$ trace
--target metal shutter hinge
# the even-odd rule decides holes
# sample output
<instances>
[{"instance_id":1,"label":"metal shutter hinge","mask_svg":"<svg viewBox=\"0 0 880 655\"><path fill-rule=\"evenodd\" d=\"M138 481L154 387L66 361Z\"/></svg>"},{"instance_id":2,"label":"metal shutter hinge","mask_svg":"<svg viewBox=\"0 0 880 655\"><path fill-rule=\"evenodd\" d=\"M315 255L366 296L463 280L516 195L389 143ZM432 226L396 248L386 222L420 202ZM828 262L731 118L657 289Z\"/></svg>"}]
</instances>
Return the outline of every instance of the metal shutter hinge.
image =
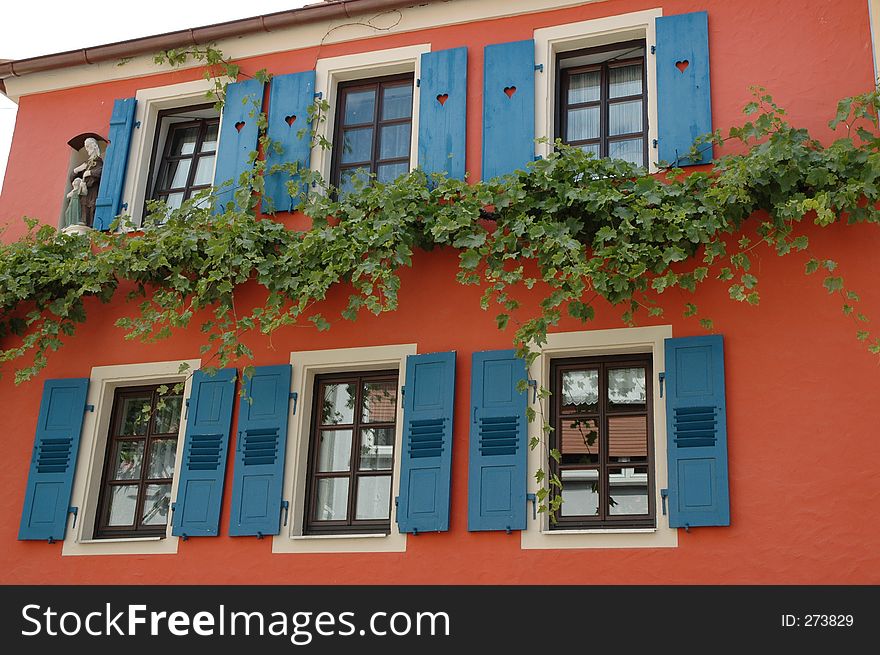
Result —
<instances>
[{"instance_id":1,"label":"metal shutter hinge","mask_svg":"<svg viewBox=\"0 0 880 655\"><path fill-rule=\"evenodd\" d=\"M72 528L75 528L78 514L78 507L76 506L70 506L68 509L68 515L71 514L73 515L73 521Z\"/></svg>"},{"instance_id":2,"label":"metal shutter hinge","mask_svg":"<svg viewBox=\"0 0 880 655\"><path fill-rule=\"evenodd\" d=\"M658 140L656 139L652 139L652 147L655 149L659 148L658 147Z\"/></svg>"},{"instance_id":3,"label":"metal shutter hinge","mask_svg":"<svg viewBox=\"0 0 880 655\"><path fill-rule=\"evenodd\" d=\"M656 54L656 47L655 45L651 45L650 48L650 53L652 54Z\"/></svg>"},{"instance_id":4,"label":"metal shutter hinge","mask_svg":"<svg viewBox=\"0 0 880 655\"><path fill-rule=\"evenodd\" d=\"M535 64L534 69L539 72L544 72L544 64Z\"/></svg>"},{"instance_id":5,"label":"metal shutter hinge","mask_svg":"<svg viewBox=\"0 0 880 655\"><path fill-rule=\"evenodd\" d=\"M669 494L668 491L668 487L660 490L661 497L662 511L662 515L667 515L667 499Z\"/></svg>"},{"instance_id":6,"label":"metal shutter hinge","mask_svg":"<svg viewBox=\"0 0 880 655\"><path fill-rule=\"evenodd\" d=\"M421 82L420 78L418 79L416 79L416 86L417 88L420 87L420 82Z\"/></svg>"},{"instance_id":7,"label":"metal shutter hinge","mask_svg":"<svg viewBox=\"0 0 880 655\"><path fill-rule=\"evenodd\" d=\"M141 120L140 122L139 120L134 123L134 127L135 129L139 129L141 126Z\"/></svg>"},{"instance_id":8,"label":"metal shutter hinge","mask_svg":"<svg viewBox=\"0 0 880 655\"><path fill-rule=\"evenodd\" d=\"M92 404L89 404L85 405L85 411L92 412L96 411L95 410L95 406Z\"/></svg>"},{"instance_id":9,"label":"metal shutter hinge","mask_svg":"<svg viewBox=\"0 0 880 655\"><path fill-rule=\"evenodd\" d=\"M528 379L528 387L533 388L533 398L532 402L533 404L537 402L538 394L538 387L537 380L532 379Z\"/></svg>"},{"instance_id":10,"label":"metal shutter hinge","mask_svg":"<svg viewBox=\"0 0 880 655\"><path fill-rule=\"evenodd\" d=\"M532 503L533 520L537 520L537 498L535 493L528 493L526 496L526 501Z\"/></svg>"},{"instance_id":11,"label":"metal shutter hinge","mask_svg":"<svg viewBox=\"0 0 880 655\"><path fill-rule=\"evenodd\" d=\"M319 100L323 98L323 93L321 92L317 92L314 94L314 98L317 100Z\"/></svg>"},{"instance_id":12,"label":"metal shutter hinge","mask_svg":"<svg viewBox=\"0 0 880 655\"><path fill-rule=\"evenodd\" d=\"M289 395L289 399L293 399L293 403L292 414L296 414L297 405L298 397L298 392L291 392Z\"/></svg>"},{"instance_id":13,"label":"metal shutter hinge","mask_svg":"<svg viewBox=\"0 0 880 655\"><path fill-rule=\"evenodd\" d=\"M659 385L659 393L661 399L663 396L665 381L666 376L665 372L658 373Z\"/></svg>"},{"instance_id":14,"label":"metal shutter hinge","mask_svg":"<svg viewBox=\"0 0 880 655\"><path fill-rule=\"evenodd\" d=\"M283 526L287 526L288 521L289 500L282 500L281 505L281 509L284 513Z\"/></svg>"},{"instance_id":15,"label":"metal shutter hinge","mask_svg":"<svg viewBox=\"0 0 880 655\"><path fill-rule=\"evenodd\" d=\"M184 420L188 419L187 418L189 405L190 405L190 399L188 398L184 400L185 407L184 416Z\"/></svg>"}]
</instances>

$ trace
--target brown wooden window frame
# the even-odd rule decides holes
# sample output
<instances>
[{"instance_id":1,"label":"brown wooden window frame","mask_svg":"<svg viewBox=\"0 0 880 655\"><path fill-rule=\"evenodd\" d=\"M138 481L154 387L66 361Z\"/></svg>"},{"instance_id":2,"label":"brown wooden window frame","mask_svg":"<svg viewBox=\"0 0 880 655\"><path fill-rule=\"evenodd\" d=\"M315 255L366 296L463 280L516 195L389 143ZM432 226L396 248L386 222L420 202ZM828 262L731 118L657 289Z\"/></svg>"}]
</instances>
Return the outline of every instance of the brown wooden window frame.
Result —
<instances>
[{"instance_id":1,"label":"brown wooden window frame","mask_svg":"<svg viewBox=\"0 0 880 655\"><path fill-rule=\"evenodd\" d=\"M413 72L380 77L343 82L338 83L334 124L331 166L331 184L338 188L343 170L363 169L376 176L380 165L402 163L411 164L411 147L408 151L406 157L380 158L380 142L381 128L390 125L410 123L410 145L414 136L412 131L413 115L412 107L408 117L382 120L383 88L395 86L403 86L406 81L412 87L413 99L415 93ZM371 157L369 161L342 163L343 130L371 127L373 131L371 150ZM344 123L346 101L349 93L372 88L376 93L373 121L348 125Z\"/></svg>"},{"instance_id":2,"label":"brown wooden window frame","mask_svg":"<svg viewBox=\"0 0 880 655\"><path fill-rule=\"evenodd\" d=\"M157 385L118 388L114 393L109 432L106 444L95 528L95 538L109 538L166 536L168 522L162 525L142 525L146 486L156 484L168 484L173 486L173 478L147 478L152 442L158 440L174 439L176 449L179 436L179 422L174 431L169 433L158 433L154 432L156 426L157 404L161 395ZM142 435L121 435L122 408L126 397L141 397L147 392L151 393L150 417L146 434ZM137 484L138 488L134 522L133 526L109 526L111 489L116 486L128 486ZM116 480L112 479L117 443L123 441L143 441L144 445L141 461L139 478ZM167 515L170 521L171 514L170 509Z\"/></svg>"},{"instance_id":3,"label":"brown wooden window frame","mask_svg":"<svg viewBox=\"0 0 880 655\"><path fill-rule=\"evenodd\" d=\"M311 410L310 437L308 459L308 475L304 522L304 534L387 534L391 531L391 505L394 495L393 487L397 444L397 425L401 414L400 404L399 371L392 370L358 371L316 375L314 382L314 397ZM355 519L359 477L390 476L392 486L389 496L389 519ZM395 443L392 452L390 469L360 470L360 432L363 427L376 428L391 428L395 436ZM352 430L351 451L348 473L342 471L318 472L319 434L322 430L346 430ZM363 422L361 408L364 383L378 381L393 381L396 389L394 422ZM321 424L323 389L327 384L347 384L355 384L357 389L353 414L354 422L349 424ZM315 520L315 513L318 495L318 480L326 478L348 478L347 515L345 521Z\"/></svg>"},{"instance_id":4,"label":"brown wooden window frame","mask_svg":"<svg viewBox=\"0 0 880 655\"><path fill-rule=\"evenodd\" d=\"M565 420L595 420L599 428L599 455L597 464L561 464L551 457L549 461L550 472L562 478L562 470L582 470L595 469L599 471L599 513L594 516L580 515L564 516L561 508L556 514L556 521L549 526L555 530L601 528L656 528L656 506L654 489L656 484L654 441L652 369L653 363L651 354L625 354L557 359L552 360L550 373L551 387L550 419L552 428L549 439L550 447L562 451L561 440L563 417L561 413L563 372L573 370L598 369L599 399L596 412L581 412L565 415ZM629 467L624 463L610 461L610 451L608 443L608 417L645 415L647 420L647 463L634 463ZM610 469L647 467L648 514L644 515L612 515L608 510L608 499L610 494L609 473ZM643 367L645 371L645 409L634 410L621 408L612 408L608 399L608 370L629 367ZM559 493L555 486L550 488L555 496Z\"/></svg>"},{"instance_id":5,"label":"brown wooden window frame","mask_svg":"<svg viewBox=\"0 0 880 655\"><path fill-rule=\"evenodd\" d=\"M564 67L565 60L581 56L641 48L645 51L646 44L644 40L634 40L562 53L556 59L556 90L555 137L572 146L578 146L599 143L599 158L608 158L609 143L642 137L643 165L646 169L649 164L648 131L648 108L646 55L613 59L598 63L580 66ZM638 99L642 100L642 131L609 136L609 107L613 104L617 104ZM569 110L591 106L600 106L600 126L598 138L569 141L567 134L567 114ZM642 90L641 94L609 98L609 68L630 65L641 62L642 72ZM600 70L600 100L580 103L568 103L569 78L574 74Z\"/></svg>"}]
</instances>

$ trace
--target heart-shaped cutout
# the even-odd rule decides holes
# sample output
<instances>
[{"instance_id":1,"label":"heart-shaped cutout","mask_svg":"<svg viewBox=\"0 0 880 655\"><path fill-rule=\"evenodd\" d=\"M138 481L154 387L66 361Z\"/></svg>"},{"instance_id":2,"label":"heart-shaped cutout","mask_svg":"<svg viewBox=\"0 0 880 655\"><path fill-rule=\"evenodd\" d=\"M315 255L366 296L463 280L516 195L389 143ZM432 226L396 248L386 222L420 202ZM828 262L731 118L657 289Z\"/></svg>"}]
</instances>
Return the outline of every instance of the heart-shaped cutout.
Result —
<instances>
[{"instance_id":1,"label":"heart-shaped cutout","mask_svg":"<svg viewBox=\"0 0 880 655\"><path fill-rule=\"evenodd\" d=\"M675 65L682 74L687 69L689 65L689 61L687 60L680 60L682 61L677 61L676 60Z\"/></svg>"},{"instance_id":2,"label":"heart-shaped cutout","mask_svg":"<svg viewBox=\"0 0 880 655\"><path fill-rule=\"evenodd\" d=\"M509 86L504 88L504 93L510 98L512 98L514 94L515 94L517 90L516 86Z\"/></svg>"},{"instance_id":3,"label":"heart-shaped cutout","mask_svg":"<svg viewBox=\"0 0 880 655\"><path fill-rule=\"evenodd\" d=\"M438 94L436 97L437 101L442 105L440 106L445 105L445 103L448 99L448 94L443 93L445 94Z\"/></svg>"},{"instance_id":4,"label":"heart-shaped cutout","mask_svg":"<svg viewBox=\"0 0 880 655\"><path fill-rule=\"evenodd\" d=\"M242 132L241 131L245 125L245 121L239 121L234 124L235 127L238 132Z\"/></svg>"},{"instance_id":5,"label":"heart-shaped cutout","mask_svg":"<svg viewBox=\"0 0 880 655\"><path fill-rule=\"evenodd\" d=\"M290 115L285 117L285 122L290 126L292 126L295 121L297 120L297 116L295 115Z\"/></svg>"}]
</instances>

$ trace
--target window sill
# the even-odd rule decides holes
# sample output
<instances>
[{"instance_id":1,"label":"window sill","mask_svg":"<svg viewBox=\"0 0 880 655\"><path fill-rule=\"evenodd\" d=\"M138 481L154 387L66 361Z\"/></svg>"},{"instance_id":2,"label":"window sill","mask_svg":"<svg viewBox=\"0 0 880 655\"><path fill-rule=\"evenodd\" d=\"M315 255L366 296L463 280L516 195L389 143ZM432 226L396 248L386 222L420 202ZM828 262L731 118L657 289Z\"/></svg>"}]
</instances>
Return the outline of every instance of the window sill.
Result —
<instances>
[{"instance_id":1,"label":"window sill","mask_svg":"<svg viewBox=\"0 0 880 655\"><path fill-rule=\"evenodd\" d=\"M96 539L82 540L75 542L81 544L97 544L120 543L145 542L161 541L165 539L165 536L151 536L149 537L126 537L116 538Z\"/></svg>"},{"instance_id":2,"label":"window sill","mask_svg":"<svg viewBox=\"0 0 880 655\"><path fill-rule=\"evenodd\" d=\"M542 535L563 535L616 534L650 534L658 532L656 528L593 528L595 529L545 530L540 531Z\"/></svg>"},{"instance_id":3,"label":"window sill","mask_svg":"<svg viewBox=\"0 0 880 655\"><path fill-rule=\"evenodd\" d=\"M321 540L344 539L382 538L386 538L390 535L386 533L371 533L367 534L337 534L315 535L292 535L289 539L296 540Z\"/></svg>"}]
</instances>

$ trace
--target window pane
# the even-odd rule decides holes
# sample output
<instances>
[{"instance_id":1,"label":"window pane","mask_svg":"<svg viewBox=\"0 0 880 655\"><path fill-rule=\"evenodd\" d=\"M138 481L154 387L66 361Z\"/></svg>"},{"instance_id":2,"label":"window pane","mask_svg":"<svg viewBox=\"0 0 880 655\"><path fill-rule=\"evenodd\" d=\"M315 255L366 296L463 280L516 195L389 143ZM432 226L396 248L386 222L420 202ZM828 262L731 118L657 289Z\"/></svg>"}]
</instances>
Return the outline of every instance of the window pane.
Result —
<instances>
[{"instance_id":1,"label":"window pane","mask_svg":"<svg viewBox=\"0 0 880 655\"><path fill-rule=\"evenodd\" d=\"M170 152L172 156L188 155L194 152L198 136L199 130L198 126L194 126L183 129L174 129L172 137L172 144Z\"/></svg>"},{"instance_id":2,"label":"window pane","mask_svg":"<svg viewBox=\"0 0 880 655\"><path fill-rule=\"evenodd\" d=\"M317 500L315 510L315 520L321 521L334 520L346 520L347 516L348 491L349 487L349 478L324 478L318 480L317 491Z\"/></svg>"},{"instance_id":3,"label":"window pane","mask_svg":"<svg viewBox=\"0 0 880 655\"><path fill-rule=\"evenodd\" d=\"M172 395L168 396L160 397L159 404L163 405L156 409L155 427L154 430L156 434L161 434L178 433L180 424L182 401L182 396L178 395ZM164 400L164 405L161 401Z\"/></svg>"},{"instance_id":4,"label":"window pane","mask_svg":"<svg viewBox=\"0 0 880 655\"><path fill-rule=\"evenodd\" d=\"M631 139L609 143L609 157L628 161L639 166L644 166L644 158L643 141L640 137L635 139Z\"/></svg>"},{"instance_id":5,"label":"window pane","mask_svg":"<svg viewBox=\"0 0 880 655\"><path fill-rule=\"evenodd\" d=\"M382 127L380 131L380 159L389 159L405 157L409 156L410 146L410 135L411 123L403 123Z\"/></svg>"},{"instance_id":6,"label":"window pane","mask_svg":"<svg viewBox=\"0 0 880 655\"><path fill-rule=\"evenodd\" d=\"M568 111L567 120L567 139L569 142L581 140L594 139L599 137L599 131L600 111L598 106L574 109Z\"/></svg>"},{"instance_id":7,"label":"window pane","mask_svg":"<svg viewBox=\"0 0 880 655\"><path fill-rule=\"evenodd\" d=\"M600 448L599 431L596 421L589 419L571 419L562 417L561 422L561 439L562 465L597 464L599 460Z\"/></svg>"},{"instance_id":8,"label":"window pane","mask_svg":"<svg viewBox=\"0 0 880 655\"><path fill-rule=\"evenodd\" d=\"M641 132L643 128L643 123L642 100L633 100L619 103L609 104L609 135L611 136Z\"/></svg>"},{"instance_id":9,"label":"window pane","mask_svg":"<svg viewBox=\"0 0 880 655\"><path fill-rule=\"evenodd\" d=\"M608 374L608 399L610 408L619 407L619 408L634 409L644 408L646 401L646 391L645 368L631 368L609 369Z\"/></svg>"},{"instance_id":10,"label":"window pane","mask_svg":"<svg viewBox=\"0 0 880 655\"><path fill-rule=\"evenodd\" d=\"M562 388L561 411L563 415L568 414L594 412L598 410L598 396L599 376L597 368L583 370L563 371L562 376Z\"/></svg>"},{"instance_id":11,"label":"window pane","mask_svg":"<svg viewBox=\"0 0 880 655\"><path fill-rule=\"evenodd\" d=\"M391 164L383 164L378 167L377 176L378 181L382 183L388 183L392 182L402 175L409 173L409 165L406 161L401 163Z\"/></svg>"},{"instance_id":12,"label":"window pane","mask_svg":"<svg viewBox=\"0 0 880 655\"><path fill-rule=\"evenodd\" d=\"M642 94L642 66L639 64L616 67L609 68L609 96L612 98Z\"/></svg>"},{"instance_id":13,"label":"window pane","mask_svg":"<svg viewBox=\"0 0 880 655\"><path fill-rule=\"evenodd\" d=\"M600 154L599 145L598 143L594 143L590 144L585 144L577 146L583 151L593 153L595 156L595 158L598 158Z\"/></svg>"},{"instance_id":14,"label":"window pane","mask_svg":"<svg viewBox=\"0 0 880 655\"><path fill-rule=\"evenodd\" d=\"M110 513L108 525L113 526L128 526L133 525L136 511L138 485L119 485L110 488Z\"/></svg>"},{"instance_id":15,"label":"window pane","mask_svg":"<svg viewBox=\"0 0 880 655\"><path fill-rule=\"evenodd\" d=\"M373 128L345 129L343 135L342 156L341 161L344 163L350 163L369 162L372 157L372 146Z\"/></svg>"},{"instance_id":16,"label":"window pane","mask_svg":"<svg viewBox=\"0 0 880 655\"><path fill-rule=\"evenodd\" d=\"M113 470L113 480L139 479L140 475L143 457L144 443L142 440L136 441L117 441L115 462Z\"/></svg>"},{"instance_id":17,"label":"window pane","mask_svg":"<svg viewBox=\"0 0 880 655\"><path fill-rule=\"evenodd\" d=\"M597 470L562 470L561 475L563 484L562 493L563 502L560 510L561 516L592 516L598 514L599 502L599 475Z\"/></svg>"},{"instance_id":18,"label":"window pane","mask_svg":"<svg viewBox=\"0 0 880 655\"><path fill-rule=\"evenodd\" d=\"M388 519L390 515L390 500L391 476L361 476L358 480L356 508L356 519Z\"/></svg>"},{"instance_id":19,"label":"window pane","mask_svg":"<svg viewBox=\"0 0 880 655\"><path fill-rule=\"evenodd\" d=\"M323 388L323 400L321 416L321 425L353 424L354 420L354 408L356 393L356 385L349 383L341 383L339 384L326 384Z\"/></svg>"},{"instance_id":20,"label":"window pane","mask_svg":"<svg viewBox=\"0 0 880 655\"><path fill-rule=\"evenodd\" d=\"M352 430L324 430L319 433L318 456L318 471L323 472L350 471Z\"/></svg>"},{"instance_id":21,"label":"window pane","mask_svg":"<svg viewBox=\"0 0 880 655\"><path fill-rule=\"evenodd\" d=\"M147 479L160 479L173 477L176 455L177 443L177 439L159 439L151 441L150 454L147 475Z\"/></svg>"},{"instance_id":22,"label":"window pane","mask_svg":"<svg viewBox=\"0 0 880 655\"><path fill-rule=\"evenodd\" d=\"M204 139L201 147L200 152L207 152L216 151L217 147L217 142L219 130L219 123L207 125Z\"/></svg>"},{"instance_id":23,"label":"window pane","mask_svg":"<svg viewBox=\"0 0 880 655\"><path fill-rule=\"evenodd\" d=\"M647 462L647 416L608 416L608 443L610 462Z\"/></svg>"},{"instance_id":24,"label":"window pane","mask_svg":"<svg viewBox=\"0 0 880 655\"><path fill-rule=\"evenodd\" d=\"M121 436L126 435L145 435L150 419L151 393L144 396L132 397L130 396L123 399L121 415L121 425L118 434Z\"/></svg>"},{"instance_id":25,"label":"window pane","mask_svg":"<svg viewBox=\"0 0 880 655\"><path fill-rule=\"evenodd\" d=\"M360 455L359 470L388 470L392 469L394 439L394 428L373 428L361 430Z\"/></svg>"},{"instance_id":26,"label":"window pane","mask_svg":"<svg viewBox=\"0 0 880 655\"><path fill-rule=\"evenodd\" d=\"M184 159L182 160L176 160L168 161L161 180L158 188L164 189L185 188L187 181L191 163L191 159Z\"/></svg>"},{"instance_id":27,"label":"window pane","mask_svg":"<svg viewBox=\"0 0 880 655\"><path fill-rule=\"evenodd\" d=\"M216 156L211 155L207 156L203 156L198 158L195 175L193 182L193 186L197 186L209 184L212 182L215 157Z\"/></svg>"},{"instance_id":28,"label":"window pane","mask_svg":"<svg viewBox=\"0 0 880 655\"><path fill-rule=\"evenodd\" d=\"M341 171L340 176L339 189L341 196L354 192L363 187L369 184L369 170L365 168L349 168Z\"/></svg>"},{"instance_id":29,"label":"window pane","mask_svg":"<svg viewBox=\"0 0 880 655\"><path fill-rule=\"evenodd\" d=\"M609 488L610 492L609 511L610 515L648 515L648 484L647 467L636 467L634 468L609 468Z\"/></svg>"},{"instance_id":30,"label":"window pane","mask_svg":"<svg viewBox=\"0 0 880 655\"><path fill-rule=\"evenodd\" d=\"M406 85L386 86L383 90L382 115L382 120L387 120L403 118L411 116L412 110L412 84L404 84Z\"/></svg>"},{"instance_id":31,"label":"window pane","mask_svg":"<svg viewBox=\"0 0 880 655\"><path fill-rule=\"evenodd\" d=\"M170 502L171 484L150 484L146 486L142 523L145 525L167 525L168 513Z\"/></svg>"},{"instance_id":32,"label":"window pane","mask_svg":"<svg viewBox=\"0 0 880 655\"><path fill-rule=\"evenodd\" d=\"M159 197L167 203L169 211L180 208L181 205L184 199L184 192L177 192L164 197Z\"/></svg>"},{"instance_id":33,"label":"window pane","mask_svg":"<svg viewBox=\"0 0 880 655\"><path fill-rule=\"evenodd\" d=\"M366 423L383 423L394 422L396 413L397 397L397 382L391 380L364 383L362 393L363 397L362 416L362 421Z\"/></svg>"},{"instance_id":34,"label":"window pane","mask_svg":"<svg viewBox=\"0 0 880 655\"><path fill-rule=\"evenodd\" d=\"M574 74L569 77L568 100L568 104L597 101L600 99L600 75L599 71L591 71L582 73Z\"/></svg>"},{"instance_id":35,"label":"window pane","mask_svg":"<svg viewBox=\"0 0 880 655\"><path fill-rule=\"evenodd\" d=\"M347 125L359 124L372 122L374 117L375 95L375 89L348 92L345 96L344 124Z\"/></svg>"}]
</instances>

